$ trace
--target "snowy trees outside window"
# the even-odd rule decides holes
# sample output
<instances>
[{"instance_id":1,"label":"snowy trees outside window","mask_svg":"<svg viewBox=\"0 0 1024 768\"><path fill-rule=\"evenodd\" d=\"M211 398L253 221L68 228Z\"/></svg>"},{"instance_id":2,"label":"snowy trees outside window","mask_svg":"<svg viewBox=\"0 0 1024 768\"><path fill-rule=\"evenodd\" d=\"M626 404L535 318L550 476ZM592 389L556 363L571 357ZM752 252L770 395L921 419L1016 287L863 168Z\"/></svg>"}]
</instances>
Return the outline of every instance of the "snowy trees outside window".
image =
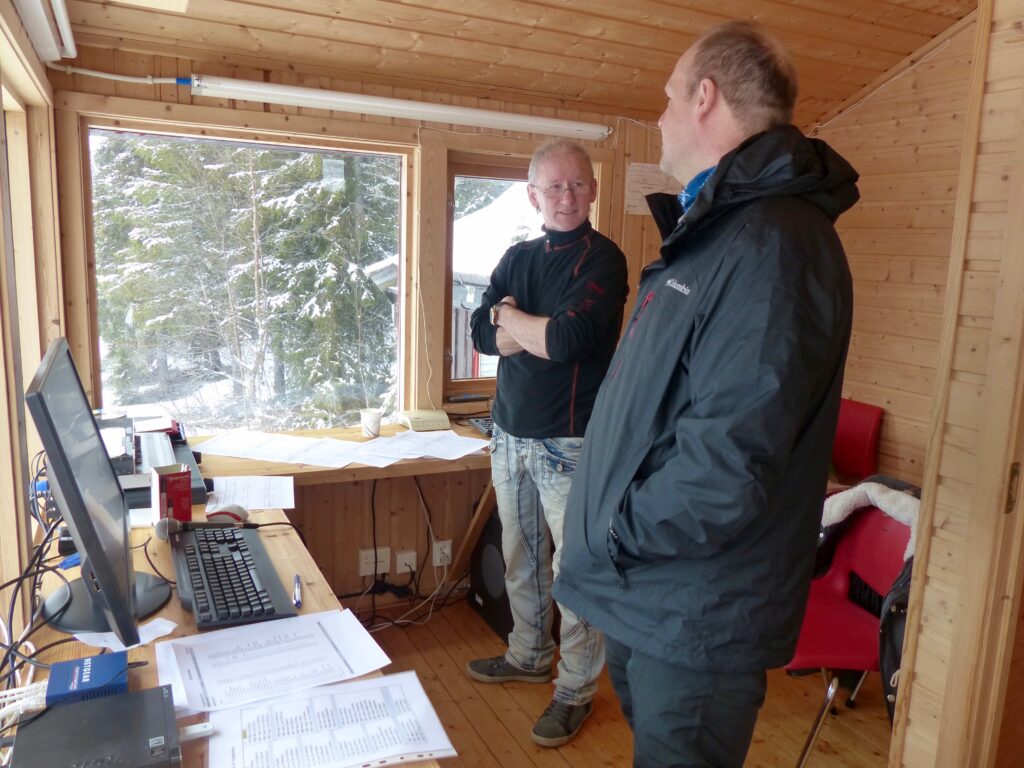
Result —
<instances>
[{"instance_id":1,"label":"snowy trees outside window","mask_svg":"<svg viewBox=\"0 0 1024 768\"><path fill-rule=\"evenodd\" d=\"M92 129L90 139L98 315L105 407L142 414L163 412L183 421L193 434L238 427L269 430L330 427L357 424L359 407L395 405L399 380L398 341L402 156L298 149L216 140L122 133Z\"/></svg>"}]
</instances>

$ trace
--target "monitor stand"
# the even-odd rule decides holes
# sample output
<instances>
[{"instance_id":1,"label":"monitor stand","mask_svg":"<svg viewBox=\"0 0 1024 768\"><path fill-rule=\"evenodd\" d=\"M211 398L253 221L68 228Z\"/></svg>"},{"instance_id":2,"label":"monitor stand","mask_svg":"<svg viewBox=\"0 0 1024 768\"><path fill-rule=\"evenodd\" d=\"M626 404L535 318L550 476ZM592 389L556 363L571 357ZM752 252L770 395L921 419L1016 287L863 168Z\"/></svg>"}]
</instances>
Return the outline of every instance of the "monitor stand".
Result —
<instances>
[{"instance_id":1,"label":"monitor stand","mask_svg":"<svg viewBox=\"0 0 1024 768\"><path fill-rule=\"evenodd\" d=\"M91 588L79 577L66 585L62 584L58 589L45 598L41 616L45 622L60 631L71 634L78 632L107 632L112 631L99 601L94 602L91 598ZM171 591L170 585L163 579L145 572L135 572L134 577L135 606L134 615L137 620L145 618L160 609L170 597ZM66 608L69 587L71 599Z\"/></svg>"}]
</instances>

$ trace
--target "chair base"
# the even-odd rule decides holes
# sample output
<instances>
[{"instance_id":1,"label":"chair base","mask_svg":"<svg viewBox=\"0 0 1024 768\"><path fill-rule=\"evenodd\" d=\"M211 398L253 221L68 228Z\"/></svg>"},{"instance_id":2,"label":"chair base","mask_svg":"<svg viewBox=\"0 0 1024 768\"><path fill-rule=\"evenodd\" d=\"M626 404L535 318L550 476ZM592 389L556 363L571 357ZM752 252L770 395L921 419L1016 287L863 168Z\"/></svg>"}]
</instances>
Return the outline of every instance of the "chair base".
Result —
<instances>
[{"instance_id":1,"label":"chair base","mask_svg":"<svg viewBox=\"0 0 1024 768\"><path fill-rule=\"evenodd\" d=\"M834 670L820 669L826 685L825 697L803 747L797 763L797 768L805 767L829 712L836 713L833 705L840 686L841 672ZM844 706L852 709L855 705L855 700L869 672L863 671L859 675L855 685Z\"/></svg>"},{"instance_id":2,"label":"chair base","mask_svg":"<svg viewBox=\"0 0 1024 768\"><path fill-rule=\"evenodd\" d=\"M797 763L797 768L805 768L827 715L831 709L839 686L839 677L832 673L825 696L811 730L808 735Z\"/></svg>"}]
</instances>

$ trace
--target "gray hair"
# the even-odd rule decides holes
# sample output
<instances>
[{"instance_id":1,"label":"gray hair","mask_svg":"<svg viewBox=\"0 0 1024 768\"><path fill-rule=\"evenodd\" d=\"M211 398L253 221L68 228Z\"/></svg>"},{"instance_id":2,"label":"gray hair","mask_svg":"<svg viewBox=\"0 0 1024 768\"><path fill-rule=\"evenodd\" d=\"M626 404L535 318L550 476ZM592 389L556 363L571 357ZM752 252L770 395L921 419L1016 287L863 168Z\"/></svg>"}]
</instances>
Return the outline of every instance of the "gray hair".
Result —
<instances>
[{"instance_id":1,"label":"gray hair","mask_svg":"<svg viewBox=\"0 0 1024 768\"><path fill-rule=\"evenodd\" d=\"M733 21L724 23L706 32L694 43L695 53L691 70L692 79L687 85L688 95L692 95L701 81L706 78L713 80L741 124L753 133L787 124L791 121L798 88L796 71L784 47L758 24L744 21Z\"/></svg>"},{"instance_id":2,"label":"gray hair","mask_svg":"<svg viewBox=\"0 0 1024 768\"><path fill-rule=\"evenodd\" d=\"M567 138L557 138L546 141L535 150L530 163L528 173L528 182L535 183L541 163L548 157L553 155L574 154L579 156L591 170L591 174L593 177L593 164L588 152L583 146Z\"/></svg>"}]
</instances>

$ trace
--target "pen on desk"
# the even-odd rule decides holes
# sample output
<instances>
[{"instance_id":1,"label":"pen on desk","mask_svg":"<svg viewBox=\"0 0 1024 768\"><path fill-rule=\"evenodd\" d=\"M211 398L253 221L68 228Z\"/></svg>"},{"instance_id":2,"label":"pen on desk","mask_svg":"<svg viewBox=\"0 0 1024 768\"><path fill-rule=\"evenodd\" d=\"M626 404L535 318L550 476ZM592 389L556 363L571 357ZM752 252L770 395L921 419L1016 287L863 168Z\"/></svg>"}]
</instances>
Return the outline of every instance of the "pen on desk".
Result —
<instances>
[{"instance_id":1,"label":"pen on desk","mask_svg":"<svg viewBox=\"0 0 1024 768\"><path fill-rule=\"evenodd\" d=\"M299 574L295 574L293 584L294 584L293 589L292 601L295 607L301 607L302 603L301 588L301 579Z\"/></svg>"}]
</instances>

